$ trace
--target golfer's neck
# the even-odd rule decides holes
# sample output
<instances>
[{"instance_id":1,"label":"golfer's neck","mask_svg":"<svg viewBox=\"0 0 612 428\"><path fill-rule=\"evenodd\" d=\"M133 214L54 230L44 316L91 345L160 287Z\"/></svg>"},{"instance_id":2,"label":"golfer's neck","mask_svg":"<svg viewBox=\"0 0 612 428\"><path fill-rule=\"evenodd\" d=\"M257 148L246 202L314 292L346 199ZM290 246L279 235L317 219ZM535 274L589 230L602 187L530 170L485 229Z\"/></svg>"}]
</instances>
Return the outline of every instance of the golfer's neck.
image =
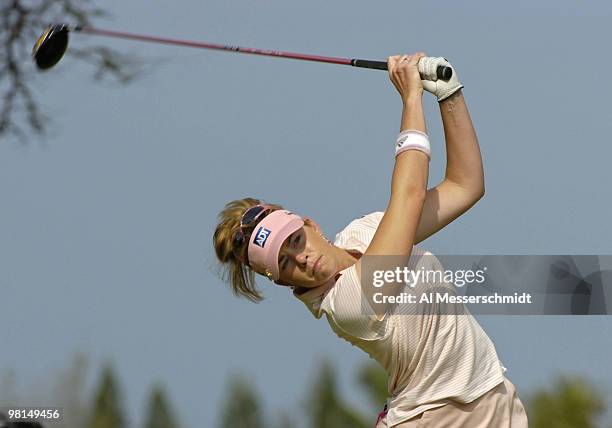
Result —
<instances>
[{"instance_id":1,"label":"golfer's neck","mask_svg":"<svg viewBox=\"0 0 612 428\"><path fill-rule=\"evenodd\" d=\"M355 251L351 253L347 250L337 247L333 247L336 249L337 253L336 257L338 257L338 266L339 270L343 270L353 265L358 261L362 254Z\"/></svg>"}]
</instances>

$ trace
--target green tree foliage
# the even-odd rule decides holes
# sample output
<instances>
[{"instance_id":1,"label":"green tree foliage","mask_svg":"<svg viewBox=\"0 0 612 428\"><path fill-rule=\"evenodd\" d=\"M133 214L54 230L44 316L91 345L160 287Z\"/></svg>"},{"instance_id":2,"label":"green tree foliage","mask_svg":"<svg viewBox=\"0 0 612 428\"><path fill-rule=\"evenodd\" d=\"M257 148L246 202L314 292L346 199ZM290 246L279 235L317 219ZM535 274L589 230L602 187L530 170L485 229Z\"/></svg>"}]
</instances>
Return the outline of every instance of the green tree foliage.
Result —
<instances>
[{"instance_id":1,"label":"green tree foliage","mask_svg":"<svg viewBox=\"0 0 612 428\"><path fill-rule=\"evenodd\" d=\"M378 364L374 362L368 362L361 367L358 372L357 377L358 382L361 388L366 394L375 409L381 410L386 401L388 393L387 385L388 377L383 368Z\"/></svg>"},{"instance_id":2,"label":"green tree foliage","mask_svg":"<svg viewBox=\"0 0 612 428\"><path fill-rule=\"evenodd\" d=\"M322 363L317 376L309 394L307 402L306 413L311 422L311 426L319 428L350 428L371 427L373 421L370 421L341 399L337 384L337 377L333 366L325 359Z\"/></svg>"},{"instance_id":3,"label":"green tree foliage","mask_svg":"<svg viewBox=\"0 0 612 428\"><path fill-rule=\"evenodd\" d=\"M535 393L529 403L529 410L530 428L592 428L596 427L595 419L605 411L605 404L600 395L587 381L579 378L560 377L555 383L551 390L542 389Z\"/></svg>"},{"instance_id":4,"label":"green tree foliage","mask_svg":"<svg viewBox=\"0 0 612 428\"><path fill-rule=\"evenodd\" d=\"M152 388L149 396L147 414L143 428L180 428L176 415L173 410L168 398L162 385L158 384Z\"/></svg>"},{"instance_id":5,"label":"green tree foliage","mask_svg":"<svg viewBox=\"0 0 612 428\"><path fill-rule=\"evenodd\" d=\"M78 353L74 357L69 367L59 372L57 379L53 384L50 396L53 397L53 402L43 398L38 402L46 402L53 403L63 408L63 418L61 422L54 423L54 428L65 428L82 427L86 426L87 416L86 387L87 373L89 365L87 357L83 354Z\"/></svg>"},{"instance_id":6,"label":"green tree foliage","mask_svg":"<svg viewBox=\"0 0 612 428\"><path fill-rule=\"evenodd\" d=\"M0 377L0 406L5 407L9 407L17 405L19 401L17 390L16 374L14 369L10 368L11 369L5 369Z\"/></svg>"},{"instance_id":7,"label":"green tree foliage","mask_svg":"<svg viewBox=\"0 0 612 428\"><path fill-rule=\"evenodd\" d=\"M262 428L267 427L257 391L243 375L237 374L233 374L230 378L224 404L221 411L221 415L219 423L219 428Z\"/></svg>"},{"instance_id":8,"label":"green tree foliage","mask_svg":"<svg viewBox=\"0 0 612 428\"><path fill-rule=\"evenodd\" d=\"M111 366L107 365L103 369L98 386L94 395L93 403L89 419L88 428L124 428L126 425L124 414L120 404L122 399L118 384L113 370Z\"/></svg>"},{"instance_id":9,"label":"green tree foliage","mask_svg":"<svg viewBox=\"0 0 612 428\"><path fill-rule=\"evenodd\" d=\"M21 394L17 395L17 384L14 370L7 370L4 374L0 374L0 408L19 407L38 407L42 402L46 406L63 408L62 420L53 423L53 428L82 428L87 426L87 392L85 388L87 377L88 362L85 355L78 353L73 358L68 366L55 372L46 373L44 382L36 382L25 390L18 390Z\"/></svg>"},{"instance_id":10,"label":"green tree foliage","mask_svg":"<svg viewBox=\"0 0 612 428\"><path fill-rule=\"evenodd\" d=\"M297 426L294 422L293 420L287 412L283 411L279 413L277 418L276 419L276 423L272 426L275 428L296 428Z\"/></svg>"}]
</instances>

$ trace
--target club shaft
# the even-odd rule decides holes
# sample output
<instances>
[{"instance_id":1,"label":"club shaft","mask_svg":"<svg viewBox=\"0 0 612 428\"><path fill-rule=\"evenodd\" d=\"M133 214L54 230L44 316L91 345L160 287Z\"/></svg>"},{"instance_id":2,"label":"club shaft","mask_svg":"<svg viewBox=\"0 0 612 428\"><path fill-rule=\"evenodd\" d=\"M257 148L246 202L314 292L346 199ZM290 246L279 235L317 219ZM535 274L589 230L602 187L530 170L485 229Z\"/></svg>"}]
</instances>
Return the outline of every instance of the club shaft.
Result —
<instances>
[{"instance_id":1,"label":"club shaft","mask_svg":"<svg viewBox=\"0 0 612 428\"><path fill-rule=\"evenodd\" d=\"M85 33L127 39L172 45L176 45L197 48L229 51L248 54L279 57L310 61L347 65L352 65L352 59L303 54L297 53L243 47L202 42L161 37L122 32L105 30L88 27L77 27L77 31Z\"/></svg>"},{"instance_id":2,"label":"club shaft","mask_svg":"<svg viewBox=\"0 0 612 428\"><path fill-rule=\"evenodd\" d=\"M85 33L110 37L165 44L197 48L235 52L247 54L285 58L353 66L357 67L382 70L387 70L387 62L358 59L350 59L346 58L322 56L272 50L268 50L194 41L138 34L93 28L94 27L74 27L72 31L79 31ZM435 71L438 79L449 80L452 75L452 68L443 66L439 66ZM431 76L427 77L421 76L431 80L436 79Z\"/></svg>"}]
</instances>

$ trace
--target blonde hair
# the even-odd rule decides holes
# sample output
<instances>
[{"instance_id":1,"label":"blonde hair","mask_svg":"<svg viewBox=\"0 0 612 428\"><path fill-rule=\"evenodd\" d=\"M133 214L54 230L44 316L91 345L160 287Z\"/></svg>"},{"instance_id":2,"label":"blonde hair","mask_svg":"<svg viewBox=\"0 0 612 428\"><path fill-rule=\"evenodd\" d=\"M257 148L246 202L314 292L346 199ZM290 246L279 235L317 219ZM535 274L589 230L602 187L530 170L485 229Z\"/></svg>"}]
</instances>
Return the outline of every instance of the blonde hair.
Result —
<instances>
[{"instance_id":1,"label":"blonde hair","mask_svg":"<svg viewBox=\"0 0 612 428\"><path fill-rule=\"evenodd\" d=\"M245 199L236 200L229 202L219 214L218 217L219 222L215 230L213 237L213 243L216 255L223 268L222 278L231 285L234 295L244 297L254 302L258 302L263 300L263 296L257 287L255 280L255 271L242 261L235 256L235 253L240 254L246 254L248 243L248 239L243 242L241 248L233 249L234 238L240 227L240 222L244 212L251 207L262 203L260 200L252 198L243 198ZM253 228L250 229L246 228L244 232L246 236L249 236ZM273 209L282 209L281 205L272 205Z\"/></svg>"}]
</instances>

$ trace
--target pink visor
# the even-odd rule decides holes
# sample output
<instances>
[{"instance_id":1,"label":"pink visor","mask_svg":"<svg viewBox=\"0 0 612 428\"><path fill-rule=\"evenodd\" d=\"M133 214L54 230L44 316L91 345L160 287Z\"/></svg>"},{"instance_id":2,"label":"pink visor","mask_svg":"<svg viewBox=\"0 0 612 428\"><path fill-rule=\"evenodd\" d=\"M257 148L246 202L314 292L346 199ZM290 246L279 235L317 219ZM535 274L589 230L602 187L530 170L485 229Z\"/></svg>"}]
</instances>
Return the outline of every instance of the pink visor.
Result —
<instances>
[{"instance_id":1,"label":"pink visor","mask_svg":"<svg viewBox=\"0 0 612 428\"><path fill-rule=\"evenodd\" d=\"M260 273L263 273L272 280L277 281L280 276L278 261L279 252L284 241L293 233L305 225L301 217L286 210L276 210L269 214L260 222L255 227L249 241L248 248L248 257L250 266Z\"/></svg>"}]
</instances>

